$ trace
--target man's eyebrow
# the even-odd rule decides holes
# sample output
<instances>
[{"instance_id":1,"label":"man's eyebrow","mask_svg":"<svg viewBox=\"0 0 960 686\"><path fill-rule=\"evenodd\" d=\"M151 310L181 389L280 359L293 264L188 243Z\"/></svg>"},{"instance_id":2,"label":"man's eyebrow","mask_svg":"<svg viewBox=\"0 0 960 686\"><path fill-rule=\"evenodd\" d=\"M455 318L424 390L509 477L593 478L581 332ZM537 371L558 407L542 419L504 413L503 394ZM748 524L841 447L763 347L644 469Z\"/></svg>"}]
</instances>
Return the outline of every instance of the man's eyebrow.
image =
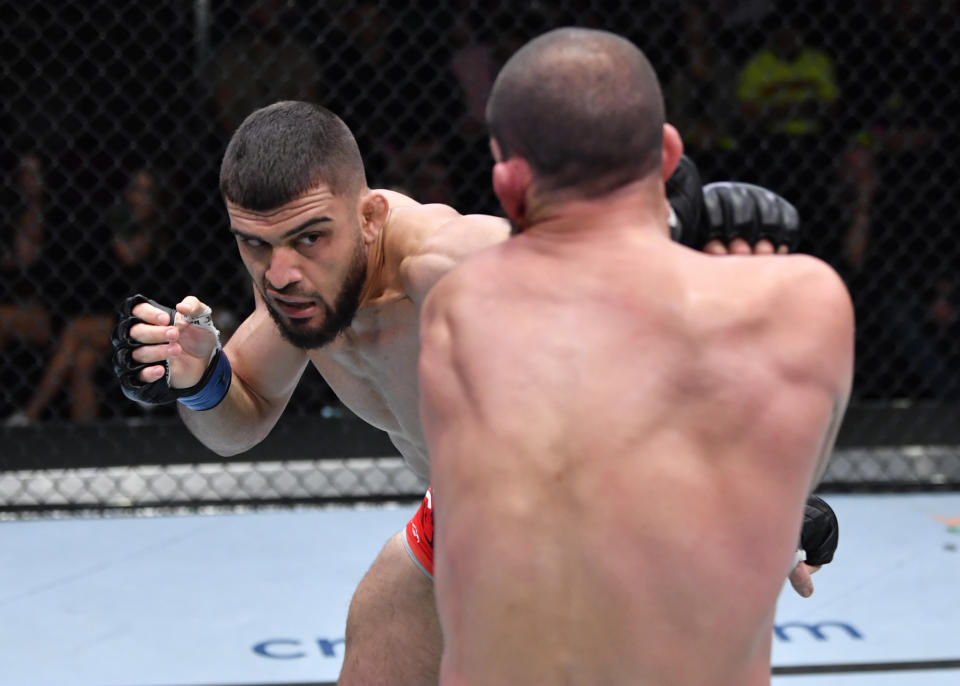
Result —
<instances>
[{"instance_id":1,"label":"man's eyebrow","mask_svg":"<svg viewBox=\"0 0 960 686\"><path fill-rule=\"evenodd\" d=\"M297 226L285 232L280 238L287 239L300 233L316 224L333 222L332 218L325 216L320 216L309 219ZM231 225L230 230L232 233L242 238L254 239L259 240L264 240L260 237L251 235L244 232Z\"/></svg>"}]
</instances>

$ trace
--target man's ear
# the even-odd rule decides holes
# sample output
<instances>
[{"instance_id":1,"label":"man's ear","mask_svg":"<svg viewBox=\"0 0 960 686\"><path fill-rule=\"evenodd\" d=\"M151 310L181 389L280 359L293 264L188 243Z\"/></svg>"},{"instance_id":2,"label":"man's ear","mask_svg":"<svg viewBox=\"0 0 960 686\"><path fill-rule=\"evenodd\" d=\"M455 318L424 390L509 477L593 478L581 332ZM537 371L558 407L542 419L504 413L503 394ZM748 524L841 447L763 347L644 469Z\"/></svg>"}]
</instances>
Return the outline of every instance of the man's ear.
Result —
<instances>
[{"instance_id":1,"label":"man's ear","mask_svg":"<svg viewBox=\"0 0 960 686\"><path fill-rule=\"evenodd\" d=\"M664 182L672 176L683 154L683 143L678 131L670 123L664 123L663 128L662 159L662 173Z\"/></svg>"},{"instance_id":2,"label":"man's ear","mask_svg":"<svg viewBox=\"0 0 960 686\"><path fill-rule=\"evenodd\" d=\"M365 242L370 243L377 237L386 221L389 209L389 204L384 194L374 191L368 191L361 201L360 209L362 234Z\"/></svg>"},{"instance_id":3,"label":"man's ear","mask_svg":"<svg viewBox=\"0 0 960 686\"><path fill-rule=\"evenodd\" d=\"M523 225L523 221L526 214L528 195L532 181L532 171L529 164L525 159L516 156L507 160L498 162L494 165L492 177L493 189L509 219L519 225Z\"/></svg>"}]
</instances>

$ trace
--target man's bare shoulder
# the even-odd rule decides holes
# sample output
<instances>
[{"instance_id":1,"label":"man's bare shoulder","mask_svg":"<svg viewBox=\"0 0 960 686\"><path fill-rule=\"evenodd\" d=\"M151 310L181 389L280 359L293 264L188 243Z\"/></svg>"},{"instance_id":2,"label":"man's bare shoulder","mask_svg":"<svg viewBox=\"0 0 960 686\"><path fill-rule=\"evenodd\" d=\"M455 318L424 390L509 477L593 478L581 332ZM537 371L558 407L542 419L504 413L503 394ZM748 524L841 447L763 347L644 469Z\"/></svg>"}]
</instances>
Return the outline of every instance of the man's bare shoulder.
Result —
<instances>
[{"instance_id":1,"label":"man's bare shoulder","mask_svg":"<svg viewBox=\"0 0 960 686\"><path fill-rule=\"evenodd\" d=\"M422 204L404 193L395 190L387 189L372 189L372 192L382 195L388 203L389 207L394 208L402 206L419 206Z\"/></svg>"},{"instance_id":2,"label":"man's bare shoulder","mask_svg":"<svg viewBox=\"0 0 960 686\"><path fill-rule=\"evenodd\" d=\"M853 309L849 291L838 273L830 265L815 257L806 255L773 256L767 260L772 263L778 278L773 296L785 307L789 307L789 313L783 312L784 316L791 316L818 321L826 325L853 326Z\"/></svg>"},{"instance_id":3,"label":"man's bare shoulder","mask_svg":"<svg viewBox=\"0 0 960 686\"><path fill-rule=\"evenodd\" d=\"M773 257L776 276L767 294L768 318L782 349L789 351L789 359L796 362L798 372L822 375L824 381L846 385L852 366L855 322L853 306L848 289L838 273L826 263L815 257L803 255Z\"/></svg>"},{"instance_id":4,"label":"man's bare shoulder","mask_svg":"<svg viewBox=\"0 0 960 686\"><path fill-rule=\"evenodd\" d=\"M846 286L834 269L820 259L806 255L742 256L711 256L688 253L683 264L691 317L699 340L728 340L738 347L756 343L769 355L793 367L798 374L805 369L816 371L817 360L826 356L839 361L837 365L845 365L852 354L854 323L852 302Z\"/></svg>"},{"instance_id":5,"label":"man's bare shoulder","mask_svg":"<svg viewBox=\"0 0 960 686\"><path fill-rule=\"evenodd\" d=\"M509 236L509 226L505 220L487 215L462 215L456 214L441 222L429 231L419 235L419 242L406 252L400 264L400 274L408 293L416 300L421 300L439 279L469 258L491 246L503 242Z\"/></svg>"},{"instance_id":6,"label":"man's bare shoulder","mask_svg":"<svg viewBox=\"0 0 960 686\"><path fill-rule=\"evenodd\" d=\"M782 310L788 303L801 308L811 307L833 311L841 311L850 306L849 293L841 278L830 265L816 257L802 254L784 255L715 256L686 252L697 264L687 265L695 276L693 281L717 286L716 297L747 303L754 308Z\"/></svg>"},{"instance_id":7,"label":"man's bare shoulder","mask_svg":"<svg viewBox=\"0 0 960 686\"><path fill-rule=\"evenodd\" d=\"M460 215L452 206L440 204L421 204L402 194L391 191L379 191L388 202L388 214L383 229L384 250L400 259L419 252L426 240L441 226Z\"/></svg>"}]
</instances>

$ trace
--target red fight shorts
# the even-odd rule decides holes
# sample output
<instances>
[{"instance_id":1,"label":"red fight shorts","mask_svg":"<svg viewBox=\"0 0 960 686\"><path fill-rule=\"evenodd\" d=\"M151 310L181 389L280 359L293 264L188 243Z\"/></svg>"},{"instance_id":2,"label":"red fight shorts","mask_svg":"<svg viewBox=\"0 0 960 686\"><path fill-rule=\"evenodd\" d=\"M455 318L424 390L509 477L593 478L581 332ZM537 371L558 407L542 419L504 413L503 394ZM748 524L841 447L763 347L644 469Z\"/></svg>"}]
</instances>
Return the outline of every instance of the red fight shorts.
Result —
<instances>
[{"instance_id":1,"label":"red fight shorts","mask_svg":"<svg viewBox=\"0 0 960 686\"><path fill-rule=\"evenodd\" d=\"M434 526L432 502L432 484L428 489L419 508L413 517L406 525L403 540L408 553L417 565L429 578L433 580L433 572L434 550L433 546L434 534Z\"/></svg>"}]
</instances>

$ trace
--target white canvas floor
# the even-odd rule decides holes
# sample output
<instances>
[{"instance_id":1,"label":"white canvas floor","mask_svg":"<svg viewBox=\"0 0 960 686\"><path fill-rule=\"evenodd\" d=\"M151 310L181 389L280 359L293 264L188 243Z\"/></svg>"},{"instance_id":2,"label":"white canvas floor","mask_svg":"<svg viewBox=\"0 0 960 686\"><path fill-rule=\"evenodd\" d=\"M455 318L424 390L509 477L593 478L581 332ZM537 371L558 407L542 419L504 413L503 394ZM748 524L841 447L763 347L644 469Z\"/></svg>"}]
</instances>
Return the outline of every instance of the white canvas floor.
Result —
<instances>
[{"instance_id":1,"label":"white canvas floor","mask_svg":"<svg viewBox=\"0 0 960 686\"><path fill-rule=\"evenodd\" d=\"M343 628L352 590L384 542L408 520L416 506L233 514L0 522L0 686L180 686L314 684L335 681L341 665ZM775 686L957 686L960 682L960 493L829 497L841 522L841 546L834 563L815 576L817 590L811 599L800 599L788 587L780 597L774 651Z\"/></svg>"}]
</instances>

